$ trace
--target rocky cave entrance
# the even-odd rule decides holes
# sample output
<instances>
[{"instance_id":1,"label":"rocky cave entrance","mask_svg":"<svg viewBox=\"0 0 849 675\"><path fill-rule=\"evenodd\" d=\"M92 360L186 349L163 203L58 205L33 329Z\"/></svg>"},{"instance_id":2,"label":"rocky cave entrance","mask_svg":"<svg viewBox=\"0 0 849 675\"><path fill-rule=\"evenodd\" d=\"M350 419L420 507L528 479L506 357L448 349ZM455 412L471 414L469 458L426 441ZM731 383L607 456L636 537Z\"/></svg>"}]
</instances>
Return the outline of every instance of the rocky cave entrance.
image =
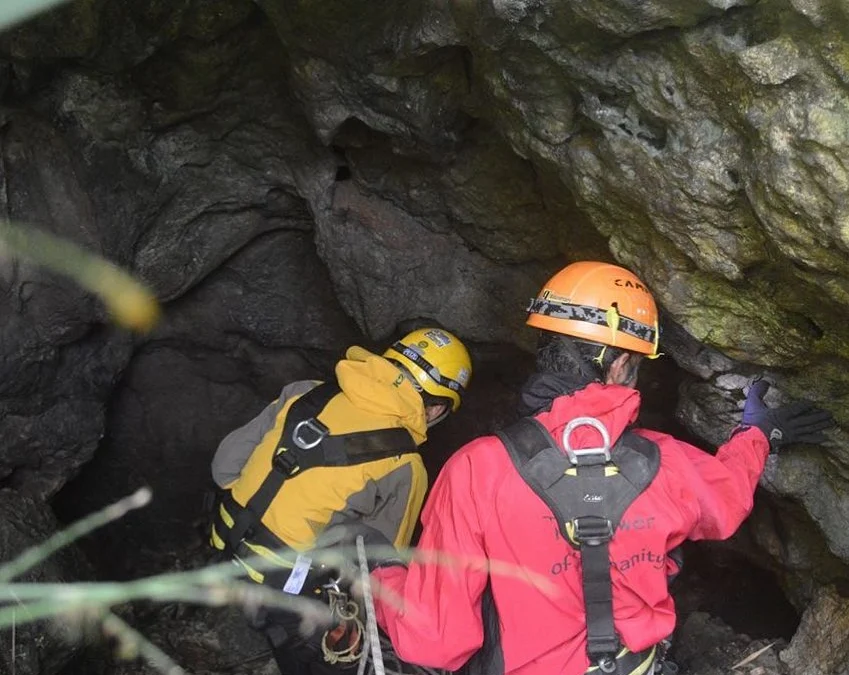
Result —
<instances>
[{"instance_id":1,"label":"rocky cave entrance","mask_svg":"<svg viewBox=\"0 0 849 675\"><path fill-rule=\"evenodd\" d=\"M139 337L113 327L96 297L27 262L4 265L0 277L0 342L0 552L12 556L56 530L50 507L65 524L149 484L154 502L89 538L43 572L47 579L125 579L203 564L207 552L200 508L213 450L227 432L250 419L290 380L325 376L348 344L377 348L417 317L444 324L472 343L476 366L473 393L458 415L433 431L428 456L432 475L457 446L511 418L516 390L531 366L521 308L554 269L578 259L610 260L634 268L662 300L667 358L645 365L643 423L702 445L717 444L739 418L739 397L749 376L768 371L779 383L773 404L809 397L848 424L846 199L846 12L834 2L678 3L608 3L583 0L377 3L367 11L346 1L208 0L76 0L0 36L0 211L10 220L44 227L135 272L161 299L166 314L153 333ZM797 631L783 664L773 655L768 674L832 675L849 662L849 648L837 643L849 632L848 437L838 428L824 447L794 449L766 471L753 516L726 545L693 544L675 589L687 633L676 654L697 675L724 675L736 658ZM254 658L264 648L231 611L137 605L123 615L187 668L216 673L266 673ZM153 672L138 663L116 665L98 646L82 651L36 628L17 631L17 675L132 675ZM0 634L0 672L9 662L8 635Z\"/></svg>"},{"instance_id":2,"label":"rocky cave entrance","mask_svg":"<svg viewBox=\"0 0 849 675\"><path fill-rule=\"evenodd\" d=\"M60 521L68 523L146 484L154 490L154 503L80 541L99 579L124 580L166 571L199 567L208 559L201 502L208 478L209 462L218 438L256 413L279 385L270 379L257 389L246 385L241 368L256 373L246 362L175 346L141 351L117 390L102 447L79 475L59 492L53 504ZM692 616L717 622L700 626L699 634L718 634L727 641L728 629L741 636L740 649L748 648L748 640L790 641L799 623L799 611L789 602L775 573L733 544L686 543L684 571L672 585L679 611L679 628ZM505 345L471 345L476 365L474 387L460 412L432 430L425 451L430 475L434 477L447 457L463 443L514 419L517 390L533 366L528 353ZM679 386L687 376L670 358L646 363L639 385L644 401L641 423L698 443L674 417ZM216 626L216 621L200 610L142 604L134 610L138 628L160 634L176 621L182 630L198 630L189 618L199 612ZM306 355L296 350L299 377L328 377L335 357L332 353ZM84 653L62 672L66 675L101 672L104 653L95 658ZM689 631L674 649L687 661L708 647ZM188 667L230 672L209 655L195 654ZM167 440L175 429L187 428L191 433ZM251 642L259 657L265 653L261 646ZM193 410L188 423L182 423L187 409ZM377 345L360 338L359 343L377 349Z\"/></svg>"}]
</instances>

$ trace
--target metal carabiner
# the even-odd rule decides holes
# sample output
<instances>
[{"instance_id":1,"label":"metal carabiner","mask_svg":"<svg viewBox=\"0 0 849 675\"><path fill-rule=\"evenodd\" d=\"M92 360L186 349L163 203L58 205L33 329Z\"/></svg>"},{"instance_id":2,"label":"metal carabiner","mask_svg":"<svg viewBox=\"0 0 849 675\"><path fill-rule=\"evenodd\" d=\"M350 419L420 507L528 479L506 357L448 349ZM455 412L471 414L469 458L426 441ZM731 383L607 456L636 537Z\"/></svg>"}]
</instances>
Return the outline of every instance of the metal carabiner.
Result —
<instances>
[{"instance_id":1,"label":"metal carabiner","mask_svg":"<svg viewBox=\"0 0 849 675\"><path fill-rule=\"evenodd\" d=\"M591 455L600 454L604 456L606 462L611 461L610 448L611 445L609 432L601 421L593 417L579 417L570 421L566 426L563 432L562 439L562 444L572 465L577 465L580 457ZM569 443L569 439L573 431L580 426L590 426L597 430L602 437L603 443L603 447L580 449L573 449Z\"/></svg>"}]
</instances>

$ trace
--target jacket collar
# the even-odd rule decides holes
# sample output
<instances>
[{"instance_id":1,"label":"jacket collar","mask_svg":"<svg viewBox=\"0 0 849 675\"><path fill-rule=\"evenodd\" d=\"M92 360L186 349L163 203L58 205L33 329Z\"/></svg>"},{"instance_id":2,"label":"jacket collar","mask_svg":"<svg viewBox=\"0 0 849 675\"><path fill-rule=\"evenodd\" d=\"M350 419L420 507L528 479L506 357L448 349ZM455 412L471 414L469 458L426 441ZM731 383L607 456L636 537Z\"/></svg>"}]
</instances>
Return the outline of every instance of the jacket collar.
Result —
<instances>
[{"instance_id":1,"label":"jacket collar","mask_svg":"<svg viewBox=\"0 0 849 675\"><path fill-rule=\"evenodd\" d=\"M629 425L633 424L637 418L641 401L640 394L637 390L619 385L593 383L573 393L555 398L550 410L537 415L536 419L544 425L554 437L558 445L563 448L562 433L569 422L578 417L594 417L604 424L610 435L611 444L615 443ZM570 437L570 446L575 448L601 447L602 441L598 432L586 424L575 429Z\"/></svg>"},{"instance_id":2,"label":"jacket collar","mask_svg":"<svg viewBox=\"0 0 849 675\"><path fill-rule=\"evenodd\" d=\"M375 418L372 423L385 423L385 428L394 427L407 428L418 446L426 440L427 427L423 399L410 382L391 362L361 347L353 346L347 350L345 358L337 363L335 371L338 383L344 395L356 409Z\"/></svg>"}]
</instances>

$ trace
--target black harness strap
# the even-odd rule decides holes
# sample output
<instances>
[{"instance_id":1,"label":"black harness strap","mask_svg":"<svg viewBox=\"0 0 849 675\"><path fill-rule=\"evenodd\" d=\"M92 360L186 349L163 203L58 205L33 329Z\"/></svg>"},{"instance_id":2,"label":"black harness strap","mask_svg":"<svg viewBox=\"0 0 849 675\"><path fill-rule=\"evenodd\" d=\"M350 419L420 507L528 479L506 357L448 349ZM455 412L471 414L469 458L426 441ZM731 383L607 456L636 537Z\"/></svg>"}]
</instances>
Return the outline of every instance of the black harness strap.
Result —
<instances>
[{"instance_id":1,"label":"black harness strap","mask_svg":"<svg viewBox=\"0 0 849 675\"><path fill-rule=\"evenodd\" d=\"M233 526L218 534L232 552L246 536L251 536L253 532L269 534L260 522L286 480L311 468L322 466L332 467L349 466L416 451L417 446L409 432L402 428L389 428L331 436L329 428L316 418L341 390L337 383L322 383L295 400L287 412L285 424L276 448L269 473L245 506L234 509Z\"/></svg>"},{"instance_id":2,"label":"black harness strap","mask_svg":"<svg viewBox=\"0 0 849 675\"><path fill-rule=\"evenodd\" d=\"M592 663L604 673L617 672L616 656L622 646L614 626L609 550L609 544L625 510L651 482L659 469L659 452L656 445L637 435L626 432L607 454L601 449L575 452L567 456L557 446L546 429L533 418L525 418L497 434L502 441L521 476L554 514L563 537L580 552L587 627L588 654ZM566 472L574 469L574 476Z\"/></svg>"},{"instance_id":3,"label":"black harness strap","mask_svg":"<svg viewBox=\"0 0 849 675\"><path fill-rule=\"evenodd\" d=\"M229 530L225 539L227 546L234 550L240 541L246 536L255 524L259 523L276 495L289 475L278 470L274 466L258 489L243 508L239 509L237 513L232 515L235 523ZM276 454L280 447L287 445L298 422L314 418L341 389L334 383L322 383L307 392L294 401L288 411Z\"/></svg>"}]
</instances>

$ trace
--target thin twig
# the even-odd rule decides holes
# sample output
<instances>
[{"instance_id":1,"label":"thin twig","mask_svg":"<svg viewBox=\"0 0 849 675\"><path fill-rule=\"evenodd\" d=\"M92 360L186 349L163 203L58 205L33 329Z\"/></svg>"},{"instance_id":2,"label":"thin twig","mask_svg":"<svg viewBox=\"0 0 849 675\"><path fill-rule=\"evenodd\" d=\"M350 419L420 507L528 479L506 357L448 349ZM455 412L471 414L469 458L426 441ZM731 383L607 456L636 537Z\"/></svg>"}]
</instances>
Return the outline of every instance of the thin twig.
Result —
<instances>
[{"instance_id":1,"label":"thin twig","mask_svg":"<svg viewBox=\"0 0 849 675\"><path fill-rule=\"evenodd\" d=\"M15 258L22 258L68 277L84 288L98 295L105 304L116 321L122 326L143 332L150 330L158 321L161 309L153 293L130 274L118 266L102 257L83 248L71 241L43 231L36 227L0 220L0 251ZM3 0L0 6L5 9L10 0Z\"/></svg>"},{"instance_id":2,"label":"thin twig","mask_svg":"<svg viewBox=\"0 0 849 675\"><path fill-rule=\"evenodd\" d=\"M64 614L71 614L88 609L105 608L135 600L148 600L166 602L181 602L212 606L260 604L295 612L307 619L320 621L330 609L315 600L281 593L270 587L263 587L252 582L231 581L214 585L193 585L192 573L184 573L184 578L163 583L155 576L138 582L25 584L13 584L0 587L0 600L15 595L31 602L22 606L27 610L27 623ZM13 607L0 608L0 629L9 626L13 619Z\"/></svg>"},{"instance_id":3,"label":"thin twig","mask_svg":"<svg viewBox=\"0 0 849 675\"><path fill-rule=\"evenodd\" d=\"M751 654L732 666L732 670L735 670L744 666L752 662L756 659L762 654L771 648L776 642L773 642Z\"/></svg>"}]
</instances>

